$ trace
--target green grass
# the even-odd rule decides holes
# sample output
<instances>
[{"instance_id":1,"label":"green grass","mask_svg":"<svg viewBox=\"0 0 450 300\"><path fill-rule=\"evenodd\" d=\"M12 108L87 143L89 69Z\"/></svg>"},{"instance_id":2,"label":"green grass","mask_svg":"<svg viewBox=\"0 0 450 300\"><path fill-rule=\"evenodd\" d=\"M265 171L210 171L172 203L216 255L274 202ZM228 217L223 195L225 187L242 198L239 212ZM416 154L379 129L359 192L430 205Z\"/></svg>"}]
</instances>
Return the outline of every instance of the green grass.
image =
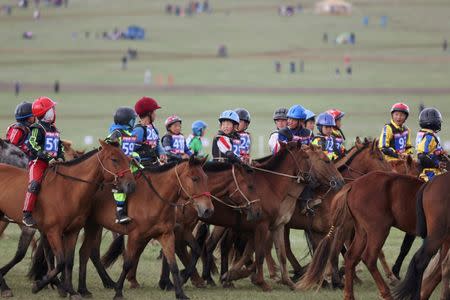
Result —
<instances>
[{"instance_id":1,"label":"green grass","mask_svg":"<svg viewBox=\"0 0 450 300\"><path fill-rule=\"evenodd\" d=\"M210 1L214 13L184 18L164 15L165 1L71 0L69 8L42 7L40 21L31 20L32 10L14 9L11 17L0 15L0 83L9 83L10 87L0 90L0 127L5 128L13 120L12 115L17 102L45 94L58 100L57 124L64 137L74 141L76 148L90 148L83 143L84 136L89 135L99 138L106 136L115 109L122 105L133 105L143 92L80 91L67 93L64 86L92 84L135 86L143 85L144 70L151 67L152 77L174 75L176 85L200 85L257 87L372 88L448 88L450 52L442 52L441 45L444 38L450 38L450 2L441 0L353 1L354 15L347 17L317 16L313 13L314 0L302 1L306 11L289 19L277 16L277 5L295 2L263 0L244 0ZM346 112L343 129L349 139L348 147L356 136L378 136L383 124L389 120L389 108L396 101L406 101L412 110L408 125L416 132L419 103L438 107L446 120L450 114L449 94L380 93L374 94L340 93L335 95L325 94L256 94L154 91L150 85L147 94L156 98L163 107L158 113L157 125L163 133L163 121L170 114L176 113L183 117L186 135L192 121L203 118L209 125L207 138L211 139L217 128L217 117L223 109L246 107L252 114L251 132L255 138L255 156L267 154L266 138L258 150L258 137L267 137L273 128L271 117L275 108L299 103L318 113L332 107L338 107ZM188 285L186 293L194 299L253 298L282 297L288 299L341 299L340 291L322 291L318 293L295 293L274 283L274 293L266 295L252 286L248 280L242 280L232 292L220 288L197 290ZM128 298L173 298L173 294L160 292L156 287L161 262L155 260L159 248L154 246L145 252L139 273L143 288L136 291L125 290ZM110 31L115 27L124 28L132 23L146 27L148 37L143 41L110 41L93 38L95 33ZM30 283L24 278L28 266L24 263L6 276L18 299L30 298ZM377 299L376 287L365 269L361 275L365 283L355 290L359 299ZM357 44L353 46L321 42L324 31L332 39L342 32L356 32ZM394 229L384 248L391 264L397 255L403 234ZM13 253L18 236L17 230L10 230L8 239L2 241L0 262L4 263ZM96 297L110 299L114 292L104 290L90 267L89 284ZM139 59L130 62L127 71L120 70L120 59L129 47L139 49ZM343 68L345 55L351 56L354 73L352 77L335 75L335 68ZM288 74L287 63L305 61L306 73ZM297 233L293 239L296 255L304 254L306 248L301 234ZM226 59L215 58L219 44L227 44L230 56ZM24 91L17 99L13 94L12 83L17 80L24 82ZM27 83L49 84L46 93L27 88ZM56 96L50 87L56 79L60 80L62 92ZM21 33L28 30L34 31L35 39L28 41L21 39ZM379 28L378 22L381 15L389 16L388 28ZM274 63L277 59L283 63L283 74L274 73ZM34 298L57 298L53 291L44 291ZM450 135L445 122L441 134L443 141L450 140ZM361 22L364 15L370 16L370 27L364 27ZM111 271L116 279L120 270L116 265ZM16 2L12 0L0 0L0 5ZM84 38L84 31L91 31L90 39ZM184 5L187 1L173 0L175 4ZM78 33L78 39L72 39L72 32Z\"/></svg>"}]
</instances>

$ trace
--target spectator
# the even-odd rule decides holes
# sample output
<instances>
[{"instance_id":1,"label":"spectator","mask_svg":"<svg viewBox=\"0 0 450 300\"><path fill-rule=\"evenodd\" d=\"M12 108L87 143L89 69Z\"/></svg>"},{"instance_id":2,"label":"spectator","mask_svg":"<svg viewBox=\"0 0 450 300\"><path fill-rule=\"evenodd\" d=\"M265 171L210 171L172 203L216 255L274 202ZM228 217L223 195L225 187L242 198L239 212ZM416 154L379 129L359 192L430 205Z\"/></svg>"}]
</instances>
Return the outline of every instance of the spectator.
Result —
<instances>
[{"instance_id":1,"label":"spectator","mask_svg":"<svg viewBox=\"0 0 450 300\"><path fill-rule=\"evenodd\" d=\"M296 71L296 66L295 62L290 62L290 71L291 73L295 73Z\"/></svg>"},{"instance_id":2,"label":"spectator","mask_svg":"<svg viewBox=\"0 0 450 300\"><path fill-rule=\"evenodd\" d=\"M122 70L126 70L127 69L127 65L128 59L126 55L123 56L121 62L122 60Z\"/></svg>"},{"instance_id":3,"label":"spectator","mask_svg":"<svg viewBox=\"0 0 450 300\"><path fill-rule=\"evenodd\" d=\"M347 74L350 76L352 75L352 66L350 65L348 65L346 69Z\"/></svg>"},{"instance_id":4,"label":"spectator","mask_svg":"<svg viewBox=\"0 0 450 300\"><path fill-rule=\"evenodd\" d=\"M144 84L147 85L151 84L152 76L151 70L149 69L147 69L144 74Z\"/></svg>"},{"instance_id":5,"label":"spectator","mask_svg":"<svg viewBox=\"0 0 450 300\"><path fill-rule=\"evenodd\" d=\"M300 61L300 68L299 66L300 70L299 70L302 74L304 71L304 61L302 61L304 60Z\"/></svg>"},{"instance_id":6,"label":"spectator","mask_svg":"<svg viewBox=\"0 0 450 300\"><path fill-rule=\"evenodd\" d=\"M448 43L447 39L444 39L442 46L444 52L447 51L448 47Z\"/></svg>"},{"instance_id":7,"label":"spectator","mask_svg":"<svg viewBox=\"0 0 450 300\"><path fill-rule=\"evenodd\" d=\"M356 42L356 37L354 32L351 32L350 34L350 39L349 37L350 41L349 39L350 44L354 45Z\"/></svg>"},{"instance_id":8,"label":"spectator","mask_svg":"<svg viewBox=\"0 0 450 300\"><path fill-rule=\"evenodd\" d=\"M275 64L275 69L277 73L281 73L281 63L278 61L276 61Z\"/></svg>"},{"instance_id":9,"label":"spectator","mask_svg":"<svg viewBox=\"0 0 450 300\"><path fill-rule=\"evenodd\" d=\"M217 56L223 58L224 58L228 57L228 53L226 45L220 45L219 47Z\"/></svg>"},{"instance_id":10,"label":"spectator","mask_svg":"<svg viewBox=\"0 0 450 300\"><path fill-rule=\"evenodd\" d=\"M16 81L14 85L15 89L15 96L19 96L21 89L21 83L18 81Z\"/></svg>"},{"instance_id":11,"label":"spectator","mask_svg":"<svg viewBox=\"0 0 450 300\"><path fill-rule=\"evenodd\" d=\"M58 80L56 80L54 84L54 91L56 94L59 93L60 89L60 84Z\"/></svg>"},{"instance_id":12,"label":"spectator","mask_svg":"<svg viewBox=\"0 0 450 300\"><path fill-rule=\"evenodd\" d=\"M325 33L323 33L323 41L324 43L328 43L328 35L325 31Z\"/></svg>"}]
</instances>

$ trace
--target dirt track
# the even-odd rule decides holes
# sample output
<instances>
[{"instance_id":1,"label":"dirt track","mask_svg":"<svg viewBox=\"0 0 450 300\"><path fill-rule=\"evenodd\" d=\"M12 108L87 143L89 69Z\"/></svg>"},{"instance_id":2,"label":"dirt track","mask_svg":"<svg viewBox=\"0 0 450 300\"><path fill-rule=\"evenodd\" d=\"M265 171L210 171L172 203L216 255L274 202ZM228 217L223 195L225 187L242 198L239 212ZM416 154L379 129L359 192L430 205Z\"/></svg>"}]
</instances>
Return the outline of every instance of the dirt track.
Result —
<instances>
[{"instance_id":1,"label":"dirt track","mask_svg":"<svg viewBox=\"0 0 450 300\"><path fill-rule=\"evenodd\" d=\"M126 85L85 84L72 84L68 83L61 85L61 92L76 93L76 92L115 93L130 93L134 92L145 93L151 92L160 93L179 93L202 94L275 94L356 94L405 94L428 95L450 94L450 87L434 88L378 88L374 87L348 88L334 88L320 87L316 88L300 87L276 87L254 86L231 86L209 85L184 85L162 86ZM48 92L53 91L53 86L50 84L22 82L22 92ZM0 82L0 92L9 92L13 93L14 89L13 83L7 82Z\"/></svg>"}]
</instances>

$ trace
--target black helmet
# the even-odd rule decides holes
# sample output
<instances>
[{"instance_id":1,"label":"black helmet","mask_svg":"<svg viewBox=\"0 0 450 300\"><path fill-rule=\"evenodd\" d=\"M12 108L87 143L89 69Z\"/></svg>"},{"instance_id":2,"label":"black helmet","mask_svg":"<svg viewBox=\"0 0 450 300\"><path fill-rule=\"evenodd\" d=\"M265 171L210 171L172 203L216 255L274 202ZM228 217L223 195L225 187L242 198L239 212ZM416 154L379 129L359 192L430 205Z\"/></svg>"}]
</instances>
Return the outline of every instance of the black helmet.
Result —
<instances>
[{"instance_id":1,"label":"black helmet","mask_svg":"<svg viewBox=\"0 0 450 300\"><path fill-rule=\"evenodd\" d=\"M118 125L129 125L130 127L134 126L135 120L137 115L136 114L134 110L130 107L119 107L116 111L114 115L114 123Z\"/></svg>"},{"instance_id":2,"label":"black helmet","mask_svg":"<svg viewBox=\"0 0 450 300\"><path fill-rule=\"evenodd\" d=\"M421 111L421 112L419 116L419 124L421 128L428 129L435 131L440 131L441 127L442 120L442 116L440 112L435 108L426 108Z\"/></svg>"},{"instance_id":3,"label":"black helmet","mask_svg":"<svg viewBox=\"0 0 450 300\"><path fill-rule=\"evenodd\" d=\"M242 121L246 121L246 122L250 123L251 121L250 113L245 109L241 108L238 108L234 110L238 115L240 120Z\"/></svg>"},{"instance_id":4,"label":"black helmet","mask_svg":"<svg viewBox=\"0 0 450 300\"><path fill-rule=\"evenodd\" d=\"M288 109L286 108L279 108L274 112L273 117L273 119L274 121L279 120L287 120L287 115Z\"/></svg>"},{"instance_id":5,"label":"black helmet","mask_svg":"<svg viewBox=\"0 0 450 300\"><path fill-rule=\"evenodd\" d=\"M15 111L15 119L18 121L24 120L32 116L33 116L32 111L32 103L24 101L17 105Z\"/></svg>"}]
</instances>

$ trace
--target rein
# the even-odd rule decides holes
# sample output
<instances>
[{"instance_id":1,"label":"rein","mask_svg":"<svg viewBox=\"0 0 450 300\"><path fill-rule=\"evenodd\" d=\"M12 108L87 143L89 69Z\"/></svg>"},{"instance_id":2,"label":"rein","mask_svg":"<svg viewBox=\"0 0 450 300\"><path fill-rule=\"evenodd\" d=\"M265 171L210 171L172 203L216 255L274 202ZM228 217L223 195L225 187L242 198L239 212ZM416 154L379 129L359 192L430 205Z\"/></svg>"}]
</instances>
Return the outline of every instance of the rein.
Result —
<instances>
[{"instance_id":1,"label":"rein","mask_svg":"<svg viewBox=\"0 0 450 300\"><path fill-rule=\"evenodd\" d=\"M210 194L211 198L212 198L226 206L230 207L231 208L239 210L247 208L251 206L252 204L260 201L260 199L250 200L248 198L242 191L237 180L235 172L235 167L233 164L232 169L232 174L234 182L236 186L236 189L229 195L230 199L235 193L239 192L242 197L246 200L246 204L240 205L235 205L229 204L224 201L216 196Z\"/></svg>"},{"instance_id":2,"label":"rein","mask_svg":"<svg viewBox=\"0 0 450 300\"><path fill-rule=\"evenodd\" d=\"M349 157L345 163L338 167L337 168L339 172L343 172L346 169L348 169L350 174L350 177L352 172L356 173L359 175L366 175L366 173L362 172L351 167L350 166L350 165L353 161L367 146L365 144L363 147L359 149L350 157ZM352 177L346 178L348 177L344 177L344 180L349 181L353 181L356 179Z\"/></svg>"}]
</instances>

